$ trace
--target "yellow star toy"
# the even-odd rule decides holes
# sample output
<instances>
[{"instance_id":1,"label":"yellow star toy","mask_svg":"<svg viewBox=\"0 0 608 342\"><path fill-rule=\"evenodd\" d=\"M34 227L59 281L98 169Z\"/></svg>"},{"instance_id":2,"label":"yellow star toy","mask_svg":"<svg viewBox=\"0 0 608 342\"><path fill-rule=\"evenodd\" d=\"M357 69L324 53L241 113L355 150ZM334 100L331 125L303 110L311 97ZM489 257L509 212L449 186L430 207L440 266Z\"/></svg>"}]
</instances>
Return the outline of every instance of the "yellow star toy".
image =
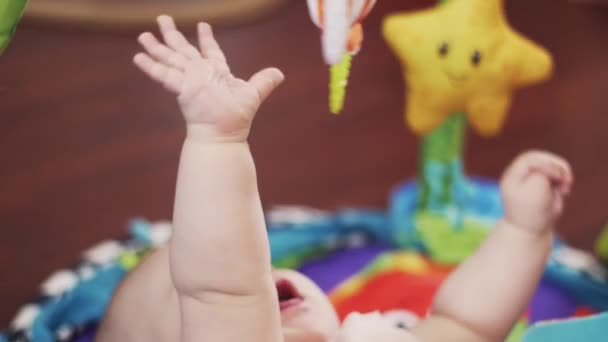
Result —
<instances>
[{"instance_id":1,"label":"yellow star toy","mask_svg":"<svg viewBox=\"0 0 608 342\"><path fill-rule=\"evenodd\" d=\"M405 115L407 123L417 134L425 134L437 127L452 113L465 112L473 128L484 137L499 134L511 102L512 92L516 88L537 83L550 77L552 70L552 58L547 51L511 28L503 12L503 0L451 0L433 8L412 13L390 15L384 22L383 35L402 63L404 76L407 83L406 110Z\"/></svg>"}]
</instances>

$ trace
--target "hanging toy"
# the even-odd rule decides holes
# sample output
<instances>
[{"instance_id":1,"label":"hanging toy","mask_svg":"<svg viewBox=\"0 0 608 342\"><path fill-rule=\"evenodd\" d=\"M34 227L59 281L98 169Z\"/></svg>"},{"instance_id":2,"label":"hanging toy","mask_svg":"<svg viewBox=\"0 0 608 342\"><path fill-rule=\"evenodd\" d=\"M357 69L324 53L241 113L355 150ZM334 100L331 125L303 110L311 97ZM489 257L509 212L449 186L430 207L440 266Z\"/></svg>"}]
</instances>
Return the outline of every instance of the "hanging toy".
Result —
<instances>
[{"instance_id":1,"label":"hanging toy","mask_svg":"<svg viewBox=\"0 0 608 342\"><path fill-rule=\"evenodd\" d=\"M330 66L329 100L329 104L330 112L334 114L339 114L342 110L344 105L348 80L352 63L352 57L350 54L346 53L340 62L337 64Z\"/></svg>"},{"instance_id":2,"label":"hanging toy","mask_svg":"<svg viewBox=\"0 0 608 342\"><path fill-rule=\"evenodd\" d=\"M8 45L15 32L17 25L20 20L28 0L0 0L0 54L2 54Z\"/></svg>"},{"instance_id":3,"label":"hanging toy","mask_svg":"<svg viewBox=\"0 0 608 342\"><path fill-rule=\"evenodd\" d=\"M352 56L356 55L361 48L363 36L362 22L369 13L375 4L377 0L307 0L309 12L312 20L322 31L322 51L325 62L330 66L329 103L330 111L335 114L339 114L343 108L352 60Z\"/></svg>"}]
</instances>

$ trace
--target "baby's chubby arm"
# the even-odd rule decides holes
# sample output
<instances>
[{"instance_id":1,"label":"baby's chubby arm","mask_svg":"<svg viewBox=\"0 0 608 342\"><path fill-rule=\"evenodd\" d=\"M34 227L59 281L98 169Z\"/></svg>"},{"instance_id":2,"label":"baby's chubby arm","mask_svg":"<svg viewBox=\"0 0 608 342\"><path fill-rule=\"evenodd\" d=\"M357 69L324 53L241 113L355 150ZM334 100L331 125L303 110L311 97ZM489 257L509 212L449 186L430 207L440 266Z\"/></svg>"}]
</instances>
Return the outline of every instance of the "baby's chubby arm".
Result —
<instances>
[{"instance_id":1,"label":"baby's chubby arm","mask_svg":"<svg viewBox=\"0 0 608 342\"><path fill-rule=\"evenodd\" d=\"M187 126L187 134L183 145L178 174L174 212L174 231L170 244L170 264L172 280L179 295L181 318L181 341L280 341L280 320L275 286L272 279L270 257L263 213L258 192L255 167L247 141L251 123L261 103L283 81L283 75L276 69L263 69L247 81L233 77L223 54L214 38L210 26L204 23L198 25L199 50L192 46L176 28L172 18L162 15L158 20L164 43L159 42L151 33L143 33L138 40L147 52L137 54L133 61L142 71L176 95Z\"/></svg>"},{"instance_id":2,"label":"baby's chubby arm","mask_svg":"<svg viewBox=\"0 0 608 342\"><path fill-rule=\"evenodd\" d=\"M415 328L414 333L424 341L503 341L526 307L542 275L552 244L554 223L562 211L565 197L570 191L573 179L569 164L559 157L543 152L528 152L517 158L506 171L501 182L501 187L505 209L505 217L497 225L478 251L450 275L437 294L431 316Z\"/></svg>"}]
</instances>

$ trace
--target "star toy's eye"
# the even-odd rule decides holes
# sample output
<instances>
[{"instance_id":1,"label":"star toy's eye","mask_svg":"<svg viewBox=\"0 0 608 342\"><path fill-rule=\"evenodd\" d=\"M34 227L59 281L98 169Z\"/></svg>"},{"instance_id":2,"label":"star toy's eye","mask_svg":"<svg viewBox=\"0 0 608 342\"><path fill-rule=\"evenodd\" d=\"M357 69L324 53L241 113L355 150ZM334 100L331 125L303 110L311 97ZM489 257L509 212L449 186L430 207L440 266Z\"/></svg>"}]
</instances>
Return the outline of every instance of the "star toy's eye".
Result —
<instances>
[{"instance_id":1,"label":"star toy's eye","mask_svg":"<svg viewBox=\"0 0 608 342\"><path fill-rule=\"evenodd\" d=\"M472 62L473 66L477 66L480 64L482 57L481 53L479 50L475 50L471 56L471 64Z\"/></svg>"},{"instance_id":2,"label":"star toy's eye","mask_svg":"<svg viewBox=\"0 0 608 342\"><path fill-rule=\"evenodd\" d=\"M449 51L449 44L446 42L442 42L440 46L439 47L438 52L441 57L446 57Z\"/></svg>"}]
</instances>

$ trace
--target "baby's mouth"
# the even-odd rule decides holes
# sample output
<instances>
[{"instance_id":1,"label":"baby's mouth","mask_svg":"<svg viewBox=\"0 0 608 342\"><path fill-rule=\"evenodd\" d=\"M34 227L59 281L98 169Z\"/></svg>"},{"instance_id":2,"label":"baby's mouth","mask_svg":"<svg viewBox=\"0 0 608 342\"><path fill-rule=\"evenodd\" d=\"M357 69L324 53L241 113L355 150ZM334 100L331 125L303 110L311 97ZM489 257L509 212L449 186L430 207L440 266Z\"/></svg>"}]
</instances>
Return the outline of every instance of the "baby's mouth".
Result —
<instances>
[{"instance_id":1,"label":"baby's mouth","mask_svg":"<svg viewBox=\"0 0 608 342\"><path fill-rule=\"evenodd\" d=\"M277 291L280 309L282 311L286 310L293 307L300 305L304 300L303 296L299 293L293 284L289 281L285 279L281 279L275 283Z\"/></svg>"}]
</instances>

